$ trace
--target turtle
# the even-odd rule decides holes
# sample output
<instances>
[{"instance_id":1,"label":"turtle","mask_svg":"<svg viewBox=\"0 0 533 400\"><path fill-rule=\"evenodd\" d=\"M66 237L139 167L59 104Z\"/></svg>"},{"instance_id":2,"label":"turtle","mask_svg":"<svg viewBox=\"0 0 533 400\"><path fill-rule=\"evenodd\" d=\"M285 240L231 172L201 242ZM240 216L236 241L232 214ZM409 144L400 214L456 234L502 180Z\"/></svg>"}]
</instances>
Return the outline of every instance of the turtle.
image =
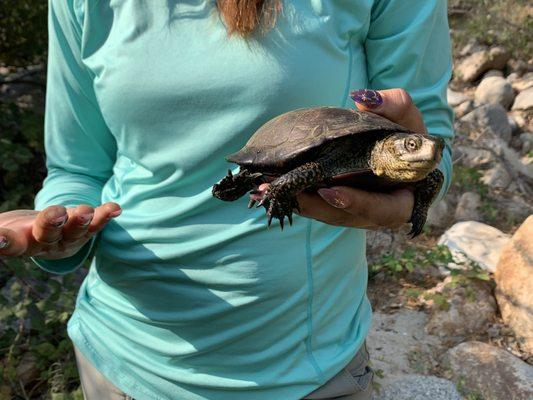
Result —
<instances>
[{"instance_id":1,"label":"turtle","mask_svg":"<svg viewBox=\"0 0 533 400\"><path fill-rule=\"evenodd\" d=\"M428 210L443 184L443 173L437 168L445 144L441 138L411 131L402 126L374 113L351 109L332 107L313 107L293 110L269 120L256 131L241 150L227 156L225 160L240 165L239 173L233 174L230 169L225 177L211 188L213 196L223 201L234 201L249 192L253 195L248 205L249 209L258 202L257 207L265 206L269 227L273 218L278 218L282 230L286 216L292 226L292 213L300 210L296 195L303 191L311 191L335 185L343 185L376 191L388 191L407 187L412 189L414 194L414 207L409 221L412 225L410 236L414 237L420 234L426 221ZM268 181L269 185L267 191L259 191L258 186Z\"/></svg>"}]
</instances>

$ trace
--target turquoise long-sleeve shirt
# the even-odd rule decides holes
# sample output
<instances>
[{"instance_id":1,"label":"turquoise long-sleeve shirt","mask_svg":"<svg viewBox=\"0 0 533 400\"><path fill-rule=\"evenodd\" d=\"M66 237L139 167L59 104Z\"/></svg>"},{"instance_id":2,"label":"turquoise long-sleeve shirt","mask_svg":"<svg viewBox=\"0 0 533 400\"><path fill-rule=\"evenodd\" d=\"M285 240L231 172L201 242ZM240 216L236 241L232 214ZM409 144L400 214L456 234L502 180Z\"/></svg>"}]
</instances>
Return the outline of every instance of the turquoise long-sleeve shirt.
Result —
<instances>
[{"instance_id":1,"label":"turquoise long-sleeve shirt","mask_svg":"<svg viewBox=\"0 0 533 400\"><path fill-rule=\"evenodd\" d=\"M55 261L35 260L43 269L64 274L80 266L94 245L94 259L79 292L76 309L67 327L71 339L92 364L117 387L137 399L210 399L247 400L298 399L320 386L344 367L361 345L370 327L371 309L366 294L365 231L331 226L295 215L293 226L285 230L267 229L264 209L247 210L247 197L227 204L212 197L210 187L224 176L229 165L223 157L238 150L258 127L273 117L296 108L318 106L352 107L348 91L361 88L406 88L422 112L430 134L452 138L452 114L446 102L446 87L452 70L445 0L287 0L273 30L248 40L228 35L212 0L50 0L49 23L50 38L45 127L48 175L36 199L36 210L51 205L100 204L111 200L121 205L123 214L109 223L100 235L71 258ZM451 166L448 148L440 166L449 185Z\"/></svg>"}]
</instances>

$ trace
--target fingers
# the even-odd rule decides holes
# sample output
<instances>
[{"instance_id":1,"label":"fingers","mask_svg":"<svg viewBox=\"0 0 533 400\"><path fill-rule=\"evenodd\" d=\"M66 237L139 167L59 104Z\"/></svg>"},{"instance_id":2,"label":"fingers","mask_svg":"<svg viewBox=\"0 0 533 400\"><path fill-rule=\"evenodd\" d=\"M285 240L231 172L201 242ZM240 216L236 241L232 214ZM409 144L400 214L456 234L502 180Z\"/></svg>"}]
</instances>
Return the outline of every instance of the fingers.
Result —
<instances>
[{"instance_id":1,"label":"fingers","mask_svg":"<svg viewBox=\"0 0 533 400\"><path fill-rule=\"evenodd\" d=\"M113 202L109 202L97 207L94 211L94 215L92 220L88 228L88 233L92 234L97 232L104 228L104 227L111 219L116 217L120 215L122 211L119 205Z\"/></svg>"},{"instance_id":2,"label":"fingers","mask_svg":"<svg viewBox=\"0 0 533 400\"><path fill-rule=\"evenodd\" d=\"M68 220L63 229L63 241L67 243L70 242L75 242L85 237L88 231L89 227L94 215L94 208L88 205L80 205L75 208L68 208Z\"/></svg>"},{"instance_id":3,"label":"fingers","mask_svg":"<svg viewBox=\"0 0 533 400\"><path fill-rule=\"evenodd\" d=\"M397 89L379 90L363 89L355 91L350 94L358 109L375 113L403 126L412 131L420 133L427 133L427 129L423 120L422 114L414 104L410 95L404 89L396 88Z\"/></svg>"},{"instance_id":4,"label":"fingers","mask_svg":"<svg viewBox=\"0 0 533 400\"><path fill-rule=\"evenodd\" d=\"M32 234L35 241L44 245L51 245L59 242L62 238L62 233L63 227L67 221L68 217L67 211L65 207L57 205L50 206L40 212L37 216L32 226Z\"/></svg>"},{"instance_id":5,"label":"fingers","mask_svg":"<svg viewBox=\"0 0 533 400\"><path fill-rule=\"evenodd\" d=\"M21 232L16 232L13 230L5 228L0 228L0 255L7 256L17 256L21 255L25 253L28 247L28 241L26 236Z\"/></svg>"},{"instance_id":6,"label":"fingers","mask_svg":"<svg viewBox=\"0 0 533 400\"><path fill-rule=\"evenodd\" d=\"M370 228L383 227L396 228L405 223L410 219L414 203L414 195L408 190L399 190L390 194L386 193L369 192L363 190L345 187L334 187L330 188L319 189L318 195L302 194L298 197L303 216L308 216L333 225L363 228Z\"/></svg>"}]
</instances>

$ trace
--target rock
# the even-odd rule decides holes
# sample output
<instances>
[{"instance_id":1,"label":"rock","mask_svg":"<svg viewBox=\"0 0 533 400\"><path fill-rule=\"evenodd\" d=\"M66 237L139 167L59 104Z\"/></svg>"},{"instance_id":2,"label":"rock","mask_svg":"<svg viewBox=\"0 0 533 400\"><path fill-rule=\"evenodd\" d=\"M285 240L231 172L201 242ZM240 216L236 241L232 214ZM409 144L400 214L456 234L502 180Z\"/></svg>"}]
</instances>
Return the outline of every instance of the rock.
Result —
<instances>
[{"instance_id":1,"label":"rock","mask_svg":"<svg viewBox=\"0 0 533 400\"><path fill-rule=\"evenodd\" d=\"M520 92L516 97L512 107L512 110L528 110L532 108L533 108L533 87L531 87L527 89Z\"/></svg>"},{"instance_id":2,"label":"rock","mask_svg":"<svg viewBox=\"0 0 533 400\"><path fill-rule=\"evenodd\" d=\"M451 381L433 376L413 375L404 375L396 378L387 384L381 387L378 392L376 389L373 395L373 400L425 400L429 399L436 400L460 400L462 399L455 386Z\"/></svg>"},{"instance_id":3,"label":"rock","mask_svg":"<svg viewBox=\"0 0 533 400\"><path fill-rule=\"evenodd\" d=\"M533 148L533 133L529 132L525 132L521 134L520 133L519 139L521 143L521 154L524 155L530 152Z\"/></svg>"},{"instance_id":4,"label":"rock","mask_svg":"<svg viewBox=\"0 0 533 400\"><path fill-rule=\"evenodd\" d=\"M495 274L496 288L496 296L503 320L510 326L521 341L522 346L527 353L533 356L533 295L533 246L533 215L531 215L525 221L502 250Z\"/></svg>"},{"instance_id":5,"label":"rock","mask_svg":"<svg viewBox=\"0 0 533 400\"><path fill-rule=\"evenodd\" d=\"M469 279L450 276L433 288L425 291L421 296L421 300L430 311L430 317L425 329L428 333L451 339L461 339L468 335L485 331L496 315L497 309L496 302L492 294L491 283L475 279Z\"/></svg>"},{"instance_id":6,"label":"rock","mask_svg":"<svg viewBox=\"0 0 533 400\"><path fill-rule=\"evenodd\" d=\"M465 146L456 146L454 150L458 155L458 161L460 164L471 168L482 169L490 167L496 160L494 153L488 150L484 149L473 148Z\"/></svg>"},{"instance_id":7,"label":"rock","mask_svg":"<svg viewBox=\"0 0 533 400\"><path fill-rule=\"evenodd\" d=\"M444 361L448 368L453 381L471 394L479 394L486 400L529 400L533 398L533 367L514 356L505 350L477 341L471 341L460 344L451 349L445 354Z\"/></svg>"},{"instance_id":8,"label":"rock","mask_svg":"<svg viewBox=\"0 0 533 400\"><path fill-rule=\"evenodd\" d=\"M16 370L17 378L25 384L31 383L35 381L39 378L40 371L37 365L38 361L38 357L34 354L26 351L23 355L18 366L17 365Z\"/></svg>"},{"instance_id":9,"label":"rock","mask_svg":"<svg viewBox=\"0 0 533 400\"><path fill-rule=\"evenodd\" d=\"M472 131L479 134L499 137L506 141L509 141L511 137L512 131L507 115L506 111L500 104L486 104L477 108L463 117L458 121L461 128L466 129L472 133Z\"/></svg>"},{"instance_id":10,"label":"rock","mask_svg":"<svg viewBox=\"0 0 533 400\"><path fill-rule=\"evenodd\" d=\"M481 204L481 198L479 194L474 192L465 192L460 196L455 212L455 221L470 221L468 220L479 221L480 219L480 215L478 210Z\"/></svg>"},{"instance_id":11,"label":"rock","mask_svg":"<svg viewBox=\"0 0 533 400\"><path fill-rule=\"evenodd\" d=\"M516 120L515 120L513 116L508 115L508 120L512 131L512 135L519 134L520 130L519 126Z\"/></svg>"},{"instance_id":12,"label":"rock","mask_svg":"<svg viewBox=\"0 0 533 400\"><path fill-rule=\"evenodd\" d=\"M502 77L504 76L502 71L501 70L491 69L484 74L482 79L493 77Z\"/></svg>"},{"instance_id":13,"label":"rock","mask_svg":"<svg viewBox=\"0 0 533 400\"><path fill-rule=\"evenodd\" d=\"M463 59L457 67L456 70L458 77L465 82L473 82L485 72L491 69L503 69L506 63L509 58L509 54L505 48L498 46L488 49L478 50Z\"/></svg>"},{"instance_id":14,"label":"rock","mask_svg":"<svg viewBox=\"0 0 533 400\"><path fill-rule=\"evenodd\" d=\"M475 109L474 102L471 100L467 100L454 108L455 116L456 118L460 118Z\"/></svg>"},{"instance_id":15,"label":"rock","mask_svg":"<svg viewBox=\"0 0 533 400\"><path fill-rule=\"evenodd\" d=\"M385 253L392 253L395 247L401 244L406 238L399 232L395 232L389 229L381 230L374 231L368 230L366 236L367 250L367 260L369 264L377 263Z\"/></svg>"},{"instance_id":16,"label":"rock","mask_svg":"<svg viewBox=\"0 0 533 400\"><path fill-rule=\"evenodd\" d=\"M482 268L490 272L495 272L501 250L508 241L509 236L495 228L479 222L473 221L457 222L440 237L438 244L446 245L450 250L455 260L459 263L468 260L474 261Z\"/></svg>"},{"instance_id":17,"label":"rock","mask_svg":"<svg viewBox=\"0 0 533 400\"><path fill-rule=\"evenodd\" d=\"M499 181L502 185L506 184L505 179L506 179L505 174L509 177L509 173L513 174L513 178L518 174L525 176L530 179L533 179L533 164L525 162L521 159L519 154L509 146L509 145L499 138L495 138L486 141L486 145L490 147L494 153L501 157L503 157L508 167L509 168L500 167L506 172L499 172ZM494 186L497 187L505 187L503 186Z\"/></svg>"},{"instance_id":18,"label":"rock","mask_svg":"<svg viewBox=\"0 0 533 400\"><path fill-rule=\"evenodd\" d=\"M437 336L429 335L423 330L429 317L424 312L405 309L401 309L395 314L385 314L378 312L373 313L371 330L367 338L367 344L372 362L372 368L383 371L383 378L379 378L379 383L385 383L397 376L415 373L425 373L430 369L434 368L433 362L437 362L433 357L433 353L440 353L441 343ZM412 364L413 354L417 355L417 366Z\"/></svg>"},{"instance_id":19,"label":"rock","mask_svg":"<svg viewBox=\"0 0 533 400\"><path fill-rule=\"evenodd\" d=\"M509 59L507 63L508 68L511 72L511 74L515 74L519 75L519 76L523 74L527 71L528 67L527 63L523 60Z\"/></svg>"},{"instance_id":20,"label":"rock","mask_svg":"<svg viewBox=\"0 0 533 400\"><path fill-rule=\"evenodd\" d=\"M515 91L520 92L532 87L533 87L533 72L529 72L524 75L525 76L520 77L516 74L512 74L507 77L508 82L510 82L512 86Z\"/></svg>"},{"instance_id":21,"label":"rock","mask_svg":"<svg viewBox=\"0 0 533 400\"><path fill-rule=\"evenodd\" d=\"M512 177L507 170L501 163L497 163L495 166L483 172L483 176L481 178L481 182L493 188L498 189L504 189L508 188L512 181Z\"/></svg>"},{"instance_id":22,"label":"rock","mask_svg":"<svg viewBox=\"0 0 533 400\"><path fill-rule=\"evenodd\" d=\"M432 205L428 211L428 214L426 224L431 227L442 228L447 227L451 219L450 216L450 207L446 199L443 199L437 203Z\"/></svg>"},{"instance_id":23,"label":"rock","mask_svg":"<svg viewBox=\"0 0 533 400\"><path fill-rule=\"evenodd\" d=\"M515 194L511 198L507 198L499 197L499 203L500 209L505 210L507 218L516 223L520 223L520 222L525 220L529 215L533 214L533 203L528 199L524 199L520 196Z\"/></svg>"},{"instance_id":24,"label":"rock","mask_svg":"<svg viewBox=\"0 0 533 400\"><path fill-rule=\"evenodd\" d=\"M521 131L533 131L533 123L530 123L530 119L528 113L525 111L510 111L509 113L509 117L513 118L513 119L516 123Z\"/></svg>"},{"instance_id":25,"label":"rock","mask_svg":"<svg viewBox=\"0 0 533 400\"><path fill-rule=\"evenodd\" d=\"M469 41L461 50L459 54L462 58L478 51L487 50L487 47L480 44L479 44L475 38L473 38L469 40Z\"/></svg>"},{"instance_id":26,"label":"rock","mask_svg":"<svg viewBox=\"0 0 533 400\"><path fill-rule=\"evenodd\" d=\"M490 76L483 79L478 86L475 92L475 101L480 104L484 104L489 103L502 105L505 109L509 109L514 99L514 91L510 83L505 78L498 76Z\"/></svg>"},{"instance_id":27,"label":"rock","mask_svg":"<svg viewBox=\"0 0 533 400\"><path fill-rule=\"evenodd\" d=\"M454 107L459 105L469 100L469 97L460 92L457 92L452 90L448 88L447 91L447 99L450 106Z\"/></svg>"}]
</instances>

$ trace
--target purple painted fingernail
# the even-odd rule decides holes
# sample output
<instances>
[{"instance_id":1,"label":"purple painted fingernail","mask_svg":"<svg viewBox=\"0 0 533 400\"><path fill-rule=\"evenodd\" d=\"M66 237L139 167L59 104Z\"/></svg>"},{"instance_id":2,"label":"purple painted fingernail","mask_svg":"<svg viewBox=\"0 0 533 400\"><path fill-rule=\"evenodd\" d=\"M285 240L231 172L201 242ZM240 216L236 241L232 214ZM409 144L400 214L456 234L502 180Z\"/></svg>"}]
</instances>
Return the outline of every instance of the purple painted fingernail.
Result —
<instances>
[{"instance_id":1,"label":"purple painted fingernail","mask_svg":"<svg viewBox=\"0 0 533 400\"><path fill-rule=\"evenodd\" d=\"M344 197L339 191L329 188L322 188L318 190L318 193L326 202L334 207L342 209L348 207L348 201Z\"/></svg>"},{"instance_id":2,"label":"purple painted fingernail","mask_svg":"<svg viewBox=\"0 0 533 400\"><path fill-rule=\"evenodd\" d=\"M4 236L0 236L0 249L3 249L7 247L9 243L6 237Z\"/></svg>"},{"instance_id":3,"label":"purple painted fingernail","mask_svg":"<svg viewBox=\"0 0 533 400\"><path fill-rule=\"evenodd\" d=\"M376 108L383 104L383 99L379 92L369 89L359 89L361 90L354 91L350 93L350 97L356 102L366 107L371 109Z\"/></svg>"}]
</instances>

